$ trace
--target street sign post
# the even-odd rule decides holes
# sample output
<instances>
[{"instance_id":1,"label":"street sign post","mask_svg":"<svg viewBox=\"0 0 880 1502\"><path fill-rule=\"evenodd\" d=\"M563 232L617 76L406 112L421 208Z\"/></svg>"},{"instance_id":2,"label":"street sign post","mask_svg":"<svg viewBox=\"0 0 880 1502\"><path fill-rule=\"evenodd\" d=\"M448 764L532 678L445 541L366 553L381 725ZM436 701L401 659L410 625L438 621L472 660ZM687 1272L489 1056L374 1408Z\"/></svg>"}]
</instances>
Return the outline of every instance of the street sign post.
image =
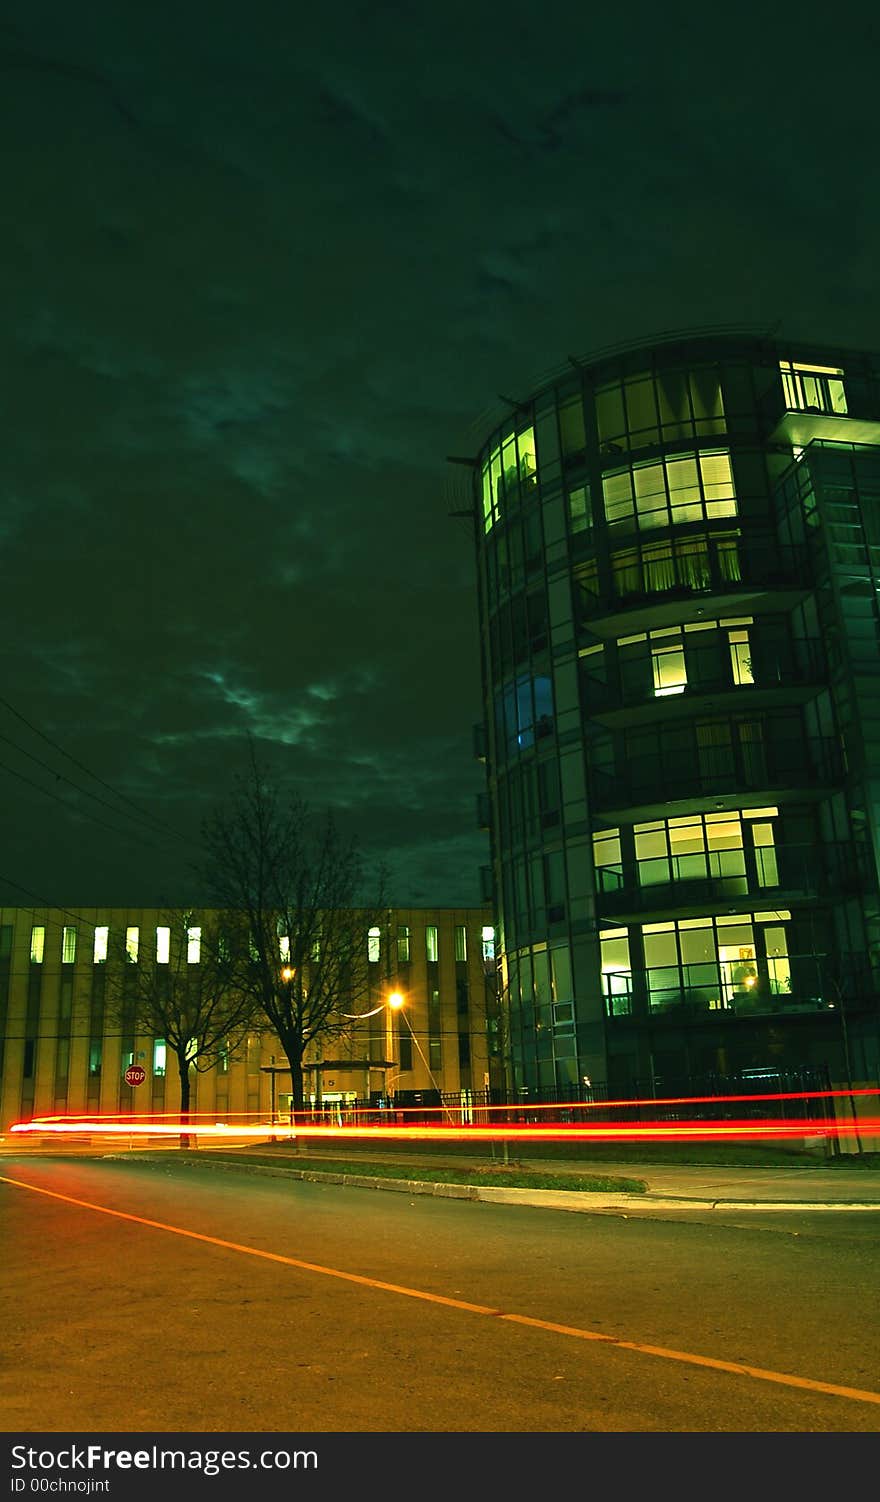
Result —
<instances>
[{"instance_id":1,"label":"street sign post","mask_svg":"<svg viewBox=\"0 0 880 1502\"><path fill-rule=\"evenodd\" d=\"M145 1082L146 1072L142 1066L136 1065L129 1065L124 1072L124 1082L130 1086L137 1086Z\"/></svg>"}]
</instances>

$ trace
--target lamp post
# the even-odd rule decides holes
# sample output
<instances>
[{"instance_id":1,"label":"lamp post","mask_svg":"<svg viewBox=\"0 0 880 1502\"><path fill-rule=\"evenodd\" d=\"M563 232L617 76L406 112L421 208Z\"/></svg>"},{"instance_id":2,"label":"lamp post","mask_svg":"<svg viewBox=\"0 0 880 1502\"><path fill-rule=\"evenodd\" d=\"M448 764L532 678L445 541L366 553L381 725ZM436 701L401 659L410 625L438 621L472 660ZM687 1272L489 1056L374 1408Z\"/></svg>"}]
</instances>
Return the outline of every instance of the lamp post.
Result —
<instances>
[{"instance_id":1,"label":"lamp post","mask_svg":"<svg viewBox=\"0 0 880 1502\"><path fill-rule=\"evenodd\" d=\"M356 1014L339 1014L345 1019L358 1021L370 1018L384 1011L391 1013L401 1010L405 1005L406 999L404 993L396 987L375 1007L364 1012ZM368 1098L370 1094L370 1071L368 1066L366 1081L366 1092ZM386 1036L386 1048L388 1044L388 1037L390 1033L390 1019ZM398 1066L396 1079L400 1072L398 1056L397 1062ZM369 1044L367 1050L367 1059L369 1062Z\"/></svg>"}]
</instances>

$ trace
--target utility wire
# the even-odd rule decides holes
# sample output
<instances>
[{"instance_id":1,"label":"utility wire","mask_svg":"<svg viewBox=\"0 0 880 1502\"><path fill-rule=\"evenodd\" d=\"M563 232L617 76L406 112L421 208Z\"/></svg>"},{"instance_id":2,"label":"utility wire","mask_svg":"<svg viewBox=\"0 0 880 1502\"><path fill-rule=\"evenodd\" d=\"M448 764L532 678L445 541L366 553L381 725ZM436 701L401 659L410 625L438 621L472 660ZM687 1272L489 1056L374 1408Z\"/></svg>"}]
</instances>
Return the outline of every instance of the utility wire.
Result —
<instances>
[{"instance_id":1,"label":"utility wire","mask_svg":"<svg viewBox=\"0 0 880 1502\"><path fill-rule=\"evenodd\" d=\"M126 810L115 807L99 795L90 791L68 777L6 736L0 733L0 740L41 767L55 777L57 781L61 781L72 787L75 791L91 799L112 812L125 817L136 818L150 829L153 834L157 833L146 816L139 814L128 814ZM170 830L174 837L184 843L190 843L176 831ZM44 790L51 794L51 789ZM6 770L12 770L6 766Z\"/></svg>"},{"instance_id":2,"label":"utility wire","mask_svg":"<svg viewBox=\"0 0 880 1502\"><path fill-rule=\"evenodd\" d=\"M76 758L62 746L29 720L7 700L0 695L0 703L13 715L34 733L88 776L122 802L129 805L141 818L145 818L161 827L179 839L184 839L175 828L157 816L148 813L124 793L120 792Z\"/></svg>"},{"instance_id":3,"label":"utility wire","mask_svg":"<svg viewBox=\"0 0 880 1502\"><path fill-rule=\"evenodd\" d=\"M71 813L83 813L64 798L50 789L45 788L15 769L0 760L0 770L4 770L44 795L53 798ZM120 829L118 826L112 825L95 815L88 812L83 816L116 834L121 834L127 839L131 839L132 831ZM141 841L152 848L161 850L162 847L149 840L144 840L142 835Z\"/></svg>"}]
</instances>

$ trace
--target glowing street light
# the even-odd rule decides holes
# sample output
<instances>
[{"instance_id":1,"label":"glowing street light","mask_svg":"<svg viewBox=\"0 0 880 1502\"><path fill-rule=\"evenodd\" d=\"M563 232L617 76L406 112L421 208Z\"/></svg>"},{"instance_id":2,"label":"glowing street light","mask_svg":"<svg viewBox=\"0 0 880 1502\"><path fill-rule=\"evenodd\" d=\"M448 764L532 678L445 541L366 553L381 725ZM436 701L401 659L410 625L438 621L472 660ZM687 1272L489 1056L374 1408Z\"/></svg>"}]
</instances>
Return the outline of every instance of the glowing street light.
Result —
<instances>
[{"instance_id":1,"label":"glowing street light","mask_svg":"<svg viewBox=\"0 0 880 1502\"><path fill-rule=\"evenodd\" d=\"M370 1010L357 1014L339 1014L349 1020L359 1020L377 1015L387 1007L392 1010L398 1010L405 1005L405 996L398 989L387 995L379 1005Z\"/></svg>"}]
</instances>

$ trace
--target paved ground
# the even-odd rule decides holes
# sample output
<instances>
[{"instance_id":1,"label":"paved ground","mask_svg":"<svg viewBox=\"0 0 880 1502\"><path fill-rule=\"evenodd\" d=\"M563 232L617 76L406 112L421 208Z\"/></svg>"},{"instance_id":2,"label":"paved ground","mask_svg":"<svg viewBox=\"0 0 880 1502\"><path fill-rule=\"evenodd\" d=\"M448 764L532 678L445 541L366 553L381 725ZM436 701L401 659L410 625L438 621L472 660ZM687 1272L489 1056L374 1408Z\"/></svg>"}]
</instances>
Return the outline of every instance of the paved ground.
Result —
<instances>
[{"instance_id":1,"label":"paved ground","mask_svg":"<svg viewBox=\"0 0 880 1502\"><path fill-rule=\"evenodd\" d=\"M376 1189L450 1197L489 1200L570 1210L726 1209L880 1211L880 1168L828 1166L822 1161L806 1165L793 1159L792 1166L736 1167L634 1161L517 1159L524 1170L549 1171L558 1176L591 1174L639 1180L647 1185L647 1193L636 1194L516 1188L503 1185L448 1184L435 1179L417 1183L407 1175L406 1167L502 1168L500 1162L480 1156L425 1154L408 1151L398 1179L370 1176L370 1161L401 1162L400 1155L371 1149L357 1153L358 1171L343 1177L328 1158L326 1170L300 1169L289 1147L262 1145L257 1149L216 1149L203 1145L197 1159L231 1171L247 1167L256 1174L289 1174L352 1184L367 1181ZM85 1149L90 1157L155 1158L156 1153L108 1146ZM33 1146L29 1152L57 1155L57 1146ZM15 1153L12 1143L3 1143L2 1157Z\"/></svg>"},{"instance_id":2,"label":"paved ground","mask_svg":"<svg viewBox=\"0 0 880 1502\"><path fill-rule=\"evenodd\" d=\"M880 1171L862 1168L811 1166L740 1168L625 1162L519 1160L524 1168L552 1169L554 1174L599 1174L639 1179L647 1185L646 1194L628 1194L431 1183L416 1185L402 1169L400 1180L373 1179L374 1187L400 1190L402 1183L412 1192L540 1205L546 1208L573 1209L724 1208L880 1210ZM262 1170L254 1163L255 1171L300 1173L289 1150L261 1150ZM446 1164L457 1167L488 1167L486 1158L445 1158L407 1154L407 1162L420 1166ZM346 1175L347 1183L370 1177L369 1160L400 1161L390 1155L370 1152L357 1175ZM245 1155L223 1154L225 1161L246 1163ZM220 1154L206 1150L203 1158L220 1162ZM328 1162L326 1174L334 1172Z\"/></svg>"}]
</instances>

